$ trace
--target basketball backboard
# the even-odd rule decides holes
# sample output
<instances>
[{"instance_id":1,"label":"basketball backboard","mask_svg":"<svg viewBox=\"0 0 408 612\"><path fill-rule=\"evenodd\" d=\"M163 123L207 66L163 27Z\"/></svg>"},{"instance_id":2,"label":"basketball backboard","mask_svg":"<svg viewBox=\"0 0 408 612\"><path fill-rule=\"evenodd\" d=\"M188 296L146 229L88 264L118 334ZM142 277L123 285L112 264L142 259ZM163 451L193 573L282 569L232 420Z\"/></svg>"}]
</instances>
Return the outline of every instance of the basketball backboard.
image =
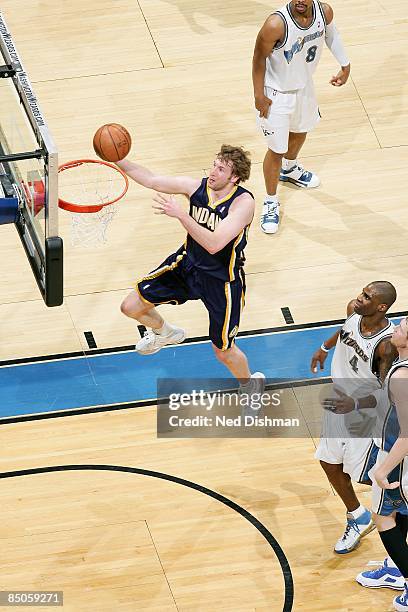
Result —
<instances>
[{"instance_id":1,"label":"basketball backboard","mask_svg":"<svg viewBox=\"0 0 408 612\"><path fill-rule=\"evenodd\" d=\"M57 151L27 74L24 68L3 16L0 11L0 223L14 222L47 307L61 305L63 298L63 253L62 240L58 235L58 156Z\"/></svg>"}]
</instances>

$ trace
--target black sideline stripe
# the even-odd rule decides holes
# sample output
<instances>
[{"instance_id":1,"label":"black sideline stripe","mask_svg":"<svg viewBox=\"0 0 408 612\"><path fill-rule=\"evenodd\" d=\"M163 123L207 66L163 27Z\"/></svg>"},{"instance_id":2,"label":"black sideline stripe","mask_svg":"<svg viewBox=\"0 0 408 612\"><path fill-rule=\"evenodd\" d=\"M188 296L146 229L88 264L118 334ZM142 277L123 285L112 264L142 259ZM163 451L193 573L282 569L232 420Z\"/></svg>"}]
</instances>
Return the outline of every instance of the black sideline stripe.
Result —
<instances>
[{"instance_id":1,"label":"black sideline stripe","mask_svg":"<svg viewBox=\"0 0 408 612\"><path fill-rule=\"evenodd\" d=\"M93 349L97 348L97 345L94 337L92 331L88 331L84 332L84 335L88 345L89 349Z\"/></svg>"},{"instance_id":2,"label":"black sideline stripe","mask_svg":"<svg viewBox=\"0 0 408 612\"><path fill-rule=\"evenodd\" d=\"M124 352L134 350L134 344L132 345L121 346L85 351L79 351L38 356L19 358L0 361L0 368L6 366L25 364L66 359L70 358L85 357L96 355ZM346 319L339 319L337 320L329 320L325 321L291 325L291 327L283 326L244 331L238 332L237 337L255 336L283 332L281 331L308 329L313 328L326 327L334 325L342 325ZM187 338L182 344L191 344L210 340L208 336ZM389 314L388 318L408 316L408 310L400 312Z\"/></svg>"},{"instance_id":3,"label":"black sideline stripe","mask_svg":"<svg viewBox=\"0 0 408 612\"><path fill-rule=\"evenodd\" d=\"M286 324L293 324L294 322L294 320L290 310L289 307L282 307L281 310L283 316L285 320Z\"/></svg>"},{"instance_id":4,"label":"black sideline stripe","mask_svg":"<svg viewBox=\"0 0 408 612\"><path fill-rule=\"evenodd\" d=\"M168 398L153 398L149 399L110 405L93 406L82 408L67 409L43 413L0 418L0 425L12 424L29 421L46 420L48 419L99 413L116 411L142 407L155 406L168 403ZM295 381L282 381L265 385L265 389L269 390L295 387L312 386L331 382L331 378L328 376L318 378Z\"/></svg>"},{"instance_id":5,"label":"black sideline stripe","mask_svg":"<svg viewBox=\"0 0 408 612\"><path fill-rule=\"evenodd\" d=\"M200 492L212 498L228 507L236 512L254 526L269 544L273 550L281 567L285 588L285 594L283 612L291 612L293 607L294 589L293 578L289 563L283 550L277 541L271 533L259 520L243 507L219 493L197 483L164 473L138 468L134 468L125 466L103 465L93 465L66 465L35 468L23 470L0 473L0 479L10 478L56 472L89 470L110 471L130 473L157 478L178 484Z\"/></svg>"}]
</instances>

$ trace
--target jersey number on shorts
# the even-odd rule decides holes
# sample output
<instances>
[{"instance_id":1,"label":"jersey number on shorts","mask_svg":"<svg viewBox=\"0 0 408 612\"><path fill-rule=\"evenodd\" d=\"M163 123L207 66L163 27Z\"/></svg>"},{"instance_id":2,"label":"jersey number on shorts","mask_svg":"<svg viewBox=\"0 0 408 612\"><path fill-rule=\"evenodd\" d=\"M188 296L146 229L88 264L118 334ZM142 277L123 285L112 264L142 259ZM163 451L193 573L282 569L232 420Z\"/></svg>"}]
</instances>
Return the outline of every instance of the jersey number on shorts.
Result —
<instances>
[{"instance_id":1,"label":"jersey number on shorts","mask_svg":"<svg viewBox=\"0 0 408 612\"><path fill-rule=\"evenodd\" d=\"M357 356L353 356L351 360L349 362L352 368L355 373L358 373L358 360Z\"/></svg>"},{"instance_id":2,"label":"jersey number on shorts","mask_svg":"<svg viewBox=\"0 0 408 612\"><path fill-rule=\"evenodd\" d=\"M316 55L317 47L318 46L314 45L310 47L307 52L306 59L305 57L306 62L311 62L314 60Z\"/></svg>"}]
</instances>

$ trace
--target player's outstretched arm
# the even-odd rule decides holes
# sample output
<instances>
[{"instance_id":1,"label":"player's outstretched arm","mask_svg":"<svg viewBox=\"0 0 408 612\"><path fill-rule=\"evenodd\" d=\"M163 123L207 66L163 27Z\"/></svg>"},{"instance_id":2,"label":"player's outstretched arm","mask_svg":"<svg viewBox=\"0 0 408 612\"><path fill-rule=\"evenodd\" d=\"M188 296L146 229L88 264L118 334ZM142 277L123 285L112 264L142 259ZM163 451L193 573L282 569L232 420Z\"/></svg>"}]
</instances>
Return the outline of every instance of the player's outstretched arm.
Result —
<instances>
[{"instance_id":1,"label":"player's outstretched arm","mask_svg":"<svg viewBox=\"0 0 408 612\"><path fill-rule=\"evenodd\" d=\"M136 182L144 187L165 193L172 194L182 194L189 197L196 191L200 184L200 180L194 179L190 177L180 176L164 176L156 174L144 167L134 162L125 159L120 161L116 162L117 166Z\"/></svg>"},{"instance_id":2,"label":"player's outstretched arm","mask_svg":"<svg viewBox=\"0 0 408 612\"><path fill-rule=\"evenodd\" d=\"M322 7L325 15L326 23L326 33L325 40L326 44L341 67L340 71L330 79L330 83L334 86L343 86L347 81L350 74L350 62L339 33L335 25L333 17L333 10L329 4L323 3Z\"/></svg>"},{"instance_id":3,"label":"player's outstretched arm","mask_svg":"<svg viewBox=\"0 0 408 612\"><path fill-rule=\"evenodd\" d=\"M264 82L266 66L266 59L272 53L276 43L285 37L285 27L281 18L277 15L271 15L265 22L258 34L255 45L253 57L252 75L254 92L255 104L256 109L260 112L260 117L267 117L272 101L264 95Z\"/></svg>"},{"instance_id":4,"label":"player's outstretched arm","mask_svg":"<svg viewBox=\"0 0 408 612\"><path fill-rule=\"evenodd\" d=\"M227 217L221 221L213 232L198 224L179 204L174 197L165 196L157 193L154 199L155 203L153 206L158 214L164 214L178 219L190 236L212 255L221 250L232 240L237 237L244 228L251 223L253 217L255 205L253 198L247 194L243 194L237 198L231 206Z\"/></svg>"}]
</instances>

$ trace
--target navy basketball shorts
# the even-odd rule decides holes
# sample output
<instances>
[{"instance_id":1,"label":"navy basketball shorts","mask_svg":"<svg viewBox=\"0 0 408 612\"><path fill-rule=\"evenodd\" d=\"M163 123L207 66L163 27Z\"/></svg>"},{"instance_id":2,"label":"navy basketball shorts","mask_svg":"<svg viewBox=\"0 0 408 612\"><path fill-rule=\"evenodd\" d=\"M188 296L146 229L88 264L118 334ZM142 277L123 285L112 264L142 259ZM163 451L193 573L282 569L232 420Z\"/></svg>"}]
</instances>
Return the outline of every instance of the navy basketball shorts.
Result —
<instances>
[{"instance_id":1,"label":"navy basketball shorts","mask_svg":"<svg viewBox=\"0 0 408 612\"><path fill-rule=\"evenodd\" d=\"M235 281L227 282L204 272L193 266L189 260L185 251L182 249L171 255L157 268L137 282L136 289L143 301L147 302L156 306L163 304L182 304L190 300L201 300L208 311L209 317L209 336L214 345L221 350L227 350L233 345L238 329L245 298L245 277L242 268Z\"/></svg>"}]
</instances>

